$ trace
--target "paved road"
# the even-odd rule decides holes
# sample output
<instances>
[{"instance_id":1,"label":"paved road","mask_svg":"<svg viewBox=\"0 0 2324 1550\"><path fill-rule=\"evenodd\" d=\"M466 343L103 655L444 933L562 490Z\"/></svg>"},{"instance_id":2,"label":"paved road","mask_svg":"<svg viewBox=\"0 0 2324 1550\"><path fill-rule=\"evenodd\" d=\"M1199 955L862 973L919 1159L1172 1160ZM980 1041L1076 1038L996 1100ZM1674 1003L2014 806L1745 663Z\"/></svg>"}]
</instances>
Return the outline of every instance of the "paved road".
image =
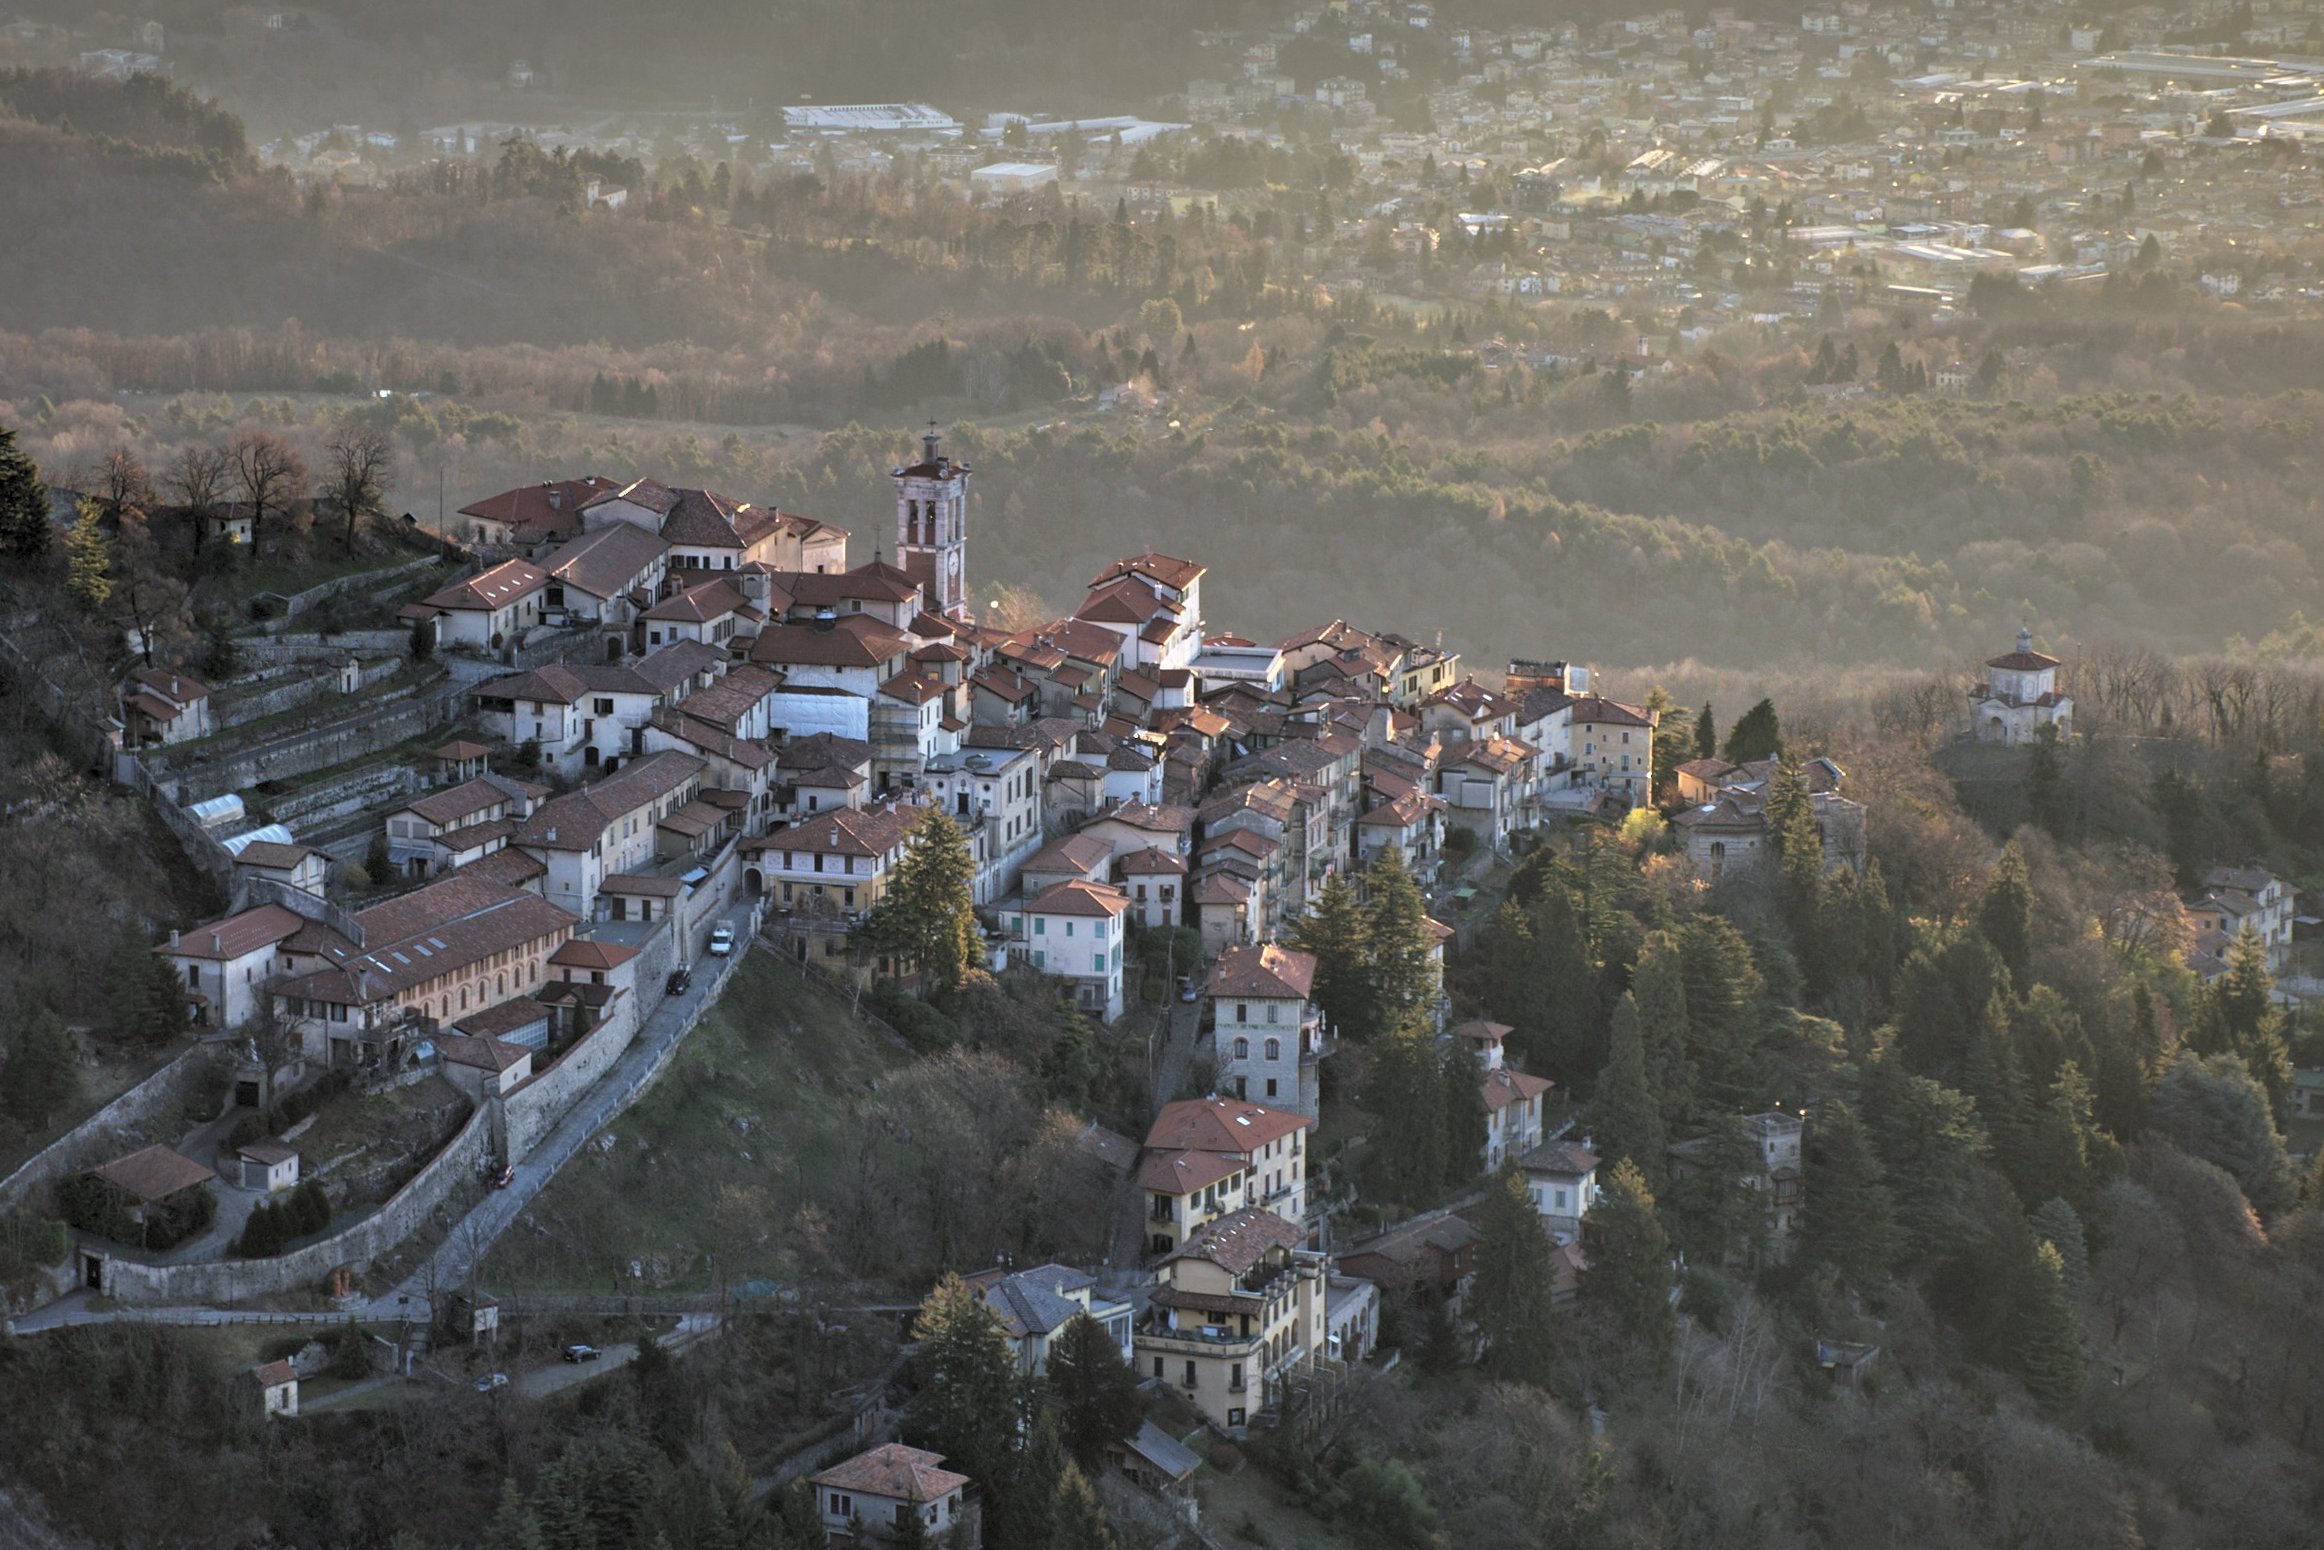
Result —
<instances>
[{"instance_id":1,"label":"paved road","mask_svg":"<svg viewBox=\"0 0 2324 1550\"><path fill-rule=\"evenodd\" d=\"M663 999L625 1053L515 1169L510 1185L491 1192L447 1234L439 1248L398 1286L370 1303L368 1318L396 1318L404 1307L425 1307L429 1289L463 1286L478 1263L536 1196L594 1134L608 1124L641 1093L690 1028L694 1017L707 1008L724 986L726 975L715 971L718 960L705 957L696 962L693 986L685 995ZM738 905L721 917L734 927L739 945L751 942L748 905ZM728 961L728 974L743 961L739 953Z\"/></svg>"},{"instance_id":2,"label":"paved road","mask_svg":"<svg viewBox=\"0 0 2324 1550\"><path fill-rule=\"evenodd\" d=\"M1187 1003L1176 1001L1173 988L1164 1036L1158 1041L1155 1058L1156 1073L1151 1098L1151 1107L1157 1116L1163 1105L1175 1098L1189 1077L1198 1046L1202 1002Z\"/></svg>"}]
</instances>

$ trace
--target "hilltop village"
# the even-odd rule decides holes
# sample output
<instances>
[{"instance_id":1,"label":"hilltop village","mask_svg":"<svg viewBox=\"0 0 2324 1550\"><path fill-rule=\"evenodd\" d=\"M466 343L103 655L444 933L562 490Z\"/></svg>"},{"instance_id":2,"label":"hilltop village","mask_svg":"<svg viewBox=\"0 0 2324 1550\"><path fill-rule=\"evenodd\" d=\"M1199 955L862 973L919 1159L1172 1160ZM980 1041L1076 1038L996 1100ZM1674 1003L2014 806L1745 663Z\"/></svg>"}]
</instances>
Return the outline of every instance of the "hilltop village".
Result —
<instances>
[{"instance_id":1,"label":"hilltop village","mask_svg":"<svg viewBox=\"0 0 2324 1550\"><path fill-rule=\"evenodd\" d=\"M1071 613L1010 629L978 618L969 467L929 428L870 544L828 521L648 479L559 478L471 502L439 555L391 567L392 625L316 638L313 670L294 631L266 635L288 663L231 686L155 661L121 681L106 755L234 905L169 935L126 973L142 1015L194 1031L194 1047L0 1181L13 1220L62 1219L16 1296L18 1334L125 1319L258 1320L369 1332L246 1371L254 1413L288 1422L328 1373L465 1379L489 1396L507 1384L500 1322L598 1306L514 1291L505 1235L540 1236L567 1173L601 1167L629 1111L738 985L762 1008L837 998L898 1047L943 1050L978 995L1041 1030L1033 1080L1051 1103L1110 1091L1137 1135L1073 1111L1019 1242L1074 1246L1076 1263L944 1269L911 1325L921 1347L1059 1385L1102 1369L1122 1390L1084 1462L1125 1510L1187 1523L1207 1443L1329 1437L1372 1378L1411 1354L1541 1374L1554 1325L1579 1297L1658 1346L1684 1287L1655 1198L1707 1270L1847 1265L1875 1235L1853 1190L1881 1176L1832 1081L1838 1026L1795 1014L1733 1021L1767 992L1754 947L1716 915L1660 913L1602 1032L1587 949L1615 887L1772 913L1799 942L1796 972L1842 1005L1878 983L1826 940L1872 954L1897 931L1842 764L1786 745L1768 703L1734 720L1605 695L1577 660L1515 659L1484 678L1440 644L1337 618L1273 643L1222 630L1204 614L1204 563L1151 551L1105 565ZM906 1447L876 1398L853 1419L855 1450L809 1449L780 1474L816 1536L857 1543L867 1522L972 1545L1029 1499L989 1411L928 1419L959 1399L940 1370L905 1410ZM2194 1002L2267 1017L2293 948L2293 891L2261 868L2211 866L2173 914ZM1961 747L2041 762L2074 740L2077 706L2027 627L1948 712ZM1980 918L1999 951L2027 928L2024 858L2010 847ZM1818 1371L1852 1386L1882 1349L1874 1321L1818 1336ZM714 1282L661 1339L676 1350L732 1318L736 1286ZM674 1268L636 1256L603 1310L649 1308ZM2065 1056L2041 1112L2090 1127L2087 1083ZM2276 1046L2279 1063L2291 1114L2323 1090ZM584 1382L606 1353L577 1340L561 1353ZM2106 1082L2153 1080L2082 1044ZM1904 1041L1951 1039L1900 1006ZM2112 1144L2077 1129L2081 1171Z\"/></svg>"}]
</instances>

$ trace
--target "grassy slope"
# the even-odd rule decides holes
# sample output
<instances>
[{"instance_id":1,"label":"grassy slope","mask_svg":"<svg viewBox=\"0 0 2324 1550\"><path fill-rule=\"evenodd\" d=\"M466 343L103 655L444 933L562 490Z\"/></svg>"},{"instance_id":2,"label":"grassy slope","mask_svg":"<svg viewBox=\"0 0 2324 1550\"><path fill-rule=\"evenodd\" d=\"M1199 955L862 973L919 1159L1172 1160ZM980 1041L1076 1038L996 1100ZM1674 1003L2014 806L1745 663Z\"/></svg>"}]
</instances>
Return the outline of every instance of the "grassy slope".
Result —
<instances>
[{"instance_id":1,"label":"grassy slope","mask_svg":"<svg viewBox=\"0 0 2324 1550\"><path fill-rule=\"evenodd\" d=\"M587 1149L544 1193L491 1257L489 1271L497 1288L606 1292L699 1289L711 1282L710 1253L722 1259L719 1280L736 1281L775 1272L772 1251L749 1240L777 1229L803 1199L813 1199L843 1164L858 1101L876 1079L909 1061L909 1052L847 1015L845 1007L764 952L754 953L654 1087L610 1128L612 1150ZM640 1282L625 1274L630 1260L646 1261L649 1274ZM735 1186L722 1217L719 1192Z\"/></svg>"}]
</instances>

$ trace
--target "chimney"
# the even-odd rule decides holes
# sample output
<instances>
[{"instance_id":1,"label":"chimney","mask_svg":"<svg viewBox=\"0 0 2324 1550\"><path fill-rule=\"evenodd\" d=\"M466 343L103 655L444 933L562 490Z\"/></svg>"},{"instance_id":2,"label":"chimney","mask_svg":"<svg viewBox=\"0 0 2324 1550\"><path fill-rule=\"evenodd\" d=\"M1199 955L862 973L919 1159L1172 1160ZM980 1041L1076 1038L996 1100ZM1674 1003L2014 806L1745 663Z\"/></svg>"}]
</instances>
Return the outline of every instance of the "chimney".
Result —
<instances>
[{"instance_id":1,"label":"chimney","mask_svg":"<svg viewBox=\"0 0 2324 1550\"><path fill-rule=\"evenodd\" d=\"M562 511L563 493L562 488L552 485L548 488L547 503L552 511Z\"/></svg>"},{"instance_id":2,"label":"chimney","mask_svg":"<svg viewBox=\"0 0 2324 1550\"><path fill-rule=\"evenodd\" d=\"M220 934L214 931L210 935L210 946L212 954L218 954L222 951Z\"/></svg>"},{"instance_id":3,"label":"chimney","mask_svg":"<svg viewBox=\"0 0 2324 1550\"><path fill-rule=\"evenodd\" d=\"M169 947L173 950L178 948L180 941L180 931L176 928L172 928L169 934Z\"/></svg>"}]
</instances>

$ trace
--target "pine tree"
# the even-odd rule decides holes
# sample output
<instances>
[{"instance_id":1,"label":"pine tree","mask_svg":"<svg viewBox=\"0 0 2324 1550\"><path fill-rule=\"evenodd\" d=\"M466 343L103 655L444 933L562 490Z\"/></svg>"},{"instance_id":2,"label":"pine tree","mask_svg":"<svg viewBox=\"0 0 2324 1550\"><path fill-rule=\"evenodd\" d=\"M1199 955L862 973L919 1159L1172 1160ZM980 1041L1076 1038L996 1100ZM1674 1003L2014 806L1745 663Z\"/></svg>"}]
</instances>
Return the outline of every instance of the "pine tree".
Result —
<instances>
[{"instance_id":1,"label":"pine tree","mask_svg":"<svg viewBox=\"0 0 2324 1550\"><path fill-rule=\"evenodd\" d=\"M587 1510L582 1472L575 1467L579 1458L570 1451L540 1471L530 1501L540 1529L543 1550L597 1550L598 1537Z\"/></svg>"},{"instance_id":2,"label":"pine tree","mask_svg":"<svg viewBox=\"0 0 2324 1550\"><path fill-rule=\"evenodd\" d=\"M2032 984L2031 961L2032 897L2025 858L2021 847L2014 840L2005 847L1981 902L1978 919L1979 930L1993 947L2021 993Z\"/></svg>"},{"instance_id":3,"label":"pine tree","mask_svg":"<svg viewBox=\"0 0 2324 1550\"><path fill-rule=\"evenodd\" d=\"M1760 1058L1760 1018L1757 1010L1766 986L1749 942L1723 916L1703 914L1684 921L1678 932L1689 1026L1689 1049L1696 1077L1698 1103L1717 1109L1744 1110L1760 1102L1764 1063Z\"/></svg>"},{"instance_id":4,"label":"pine tree","mask_svg":"<svg viewBox=\"0 0 2324 1550\"><path fill-rule=\"evenodd\" d=\"M1466 1047L1465 1041L1456 1038L1440 1057L1441 1091L1444 1107L1443 1184L1455 1187L1473 1178L1481 1166L1490 1128L1481 1090L1485 1072L1476 1052Z\"/></svg>"},{"instance_id":5,"label":"pine tree","mask_svg":"<svg viewBox=\"0 0 2324 1550\"><path fill-rule=\"evenodd\" d=\"M541 1527L532 1509L519 1493L513 1478L504 1480L497 1508L479 1544L479 1550L545 1550Z\"/></svg>"},{"instance_id":6,"label":"pine tree","mask_svg":"<svg viewBox=\"0 0 2324 1550\"><path fill-rule=\"evenodd\" d=\"M2025 1269L2014 1352L2017 1371L2028 1392L2046 1411L2061 1411L2081 1393L2083 1364L2078 1320L2066 1284L2061 1252L2053 1243L2036 1243L2033 1260Z\"/></svg>"},{"instance_id":7,"label":"pine tree","mask_svg":"<svg viewBox=\"0 0 2324 1550\"><path fill-rule=\"evenodd\" d=\"M823 1550L827 1541L813 1487L802 1477L771 1496L766 1535L769 1550Z\"/></svg>"},{"instance_id":8,"label":"pine tree","mask_svg":"<svg viewBox=\"0 0 2324 1550\"><path fill-rule=\"evenodd\" d=\"M1137 1378L1102 1325L1084 1313L1071 1319L1051 1342L1046 1364L1045 1383L1058 1408L1060 1428L1076 1461L1092 1469L1100 1466L1106 1445L1134 1434L1141 1416Z\"/></svg>"},{"instance_id":9,"label":"pine tree","mask_svg":"<svg viewBox=\"0 0 2324 1550\"><path fill-rule=\"evenodd\" d=\"M1508 1162L1487 1188L1475 1218L1480 1238L1470 1310L1488 1343L1487 1358L1494 1375L1547 1388L1549 1378L1552 1320L1553 1248L1521 1172Z\"/></svg>"},{"instance_id":10,"label":"pine tree","mask_svg":"<svg viewBox=\"0 0 2324 1550\"><path fill-rule=\"evenodd\" d=\"M1119 1542L1105 1508L1086 1474L1076 1464L1068 1463L1059 1479L1052 1514L1055 1544L1063 1550L1119 1550Z\"/></svg>"},{"instance_id":11,"label":"pine tree","mask_svg":"<svg viewBox=\"0 0 2324 1550\"><path fill-rule=\"evenodd\" d=\"M1024 1408L1014 1355L999 1323L978 1295L955 1274L947 1273L924 1299L914 1325L919 1388L906 1414L906 1440L946 1457L956 1471L985 1482L1007 1479Z\"/></svg>"},{"instance_id":12,"label":"pine tree","mask_svg":"<svg viewBox=\"0 0 2324 1550\"><path fill-rule=\"evenodd\" d=\"M1536 996L1537 944L1534 937L1531 919L1523 905L1511 897L1484 923L1464 961L1468 983L1475 987L1488 1017L1519 1029L1533 1009ZM1320 958L1317 979L1321 980Z\"/></svg>"},{"instance_id":13,"label":"pine tree","mask_svg":"<svg viewBox=\"0 0 2324 1550\"><path fill-rule=\"evenodd\" d=\"M940 994L956 988L977 960L982 942L972 899L976 865L962 830L939 808L930 806L915 823L887 889L866 927L867 933L879 947L913 963L933 991Z\"/></svg>"},{"instance_id":14,"label":"pine tree","mask_svg":"<svg viewBox=\"0 0 2324 1550\"><path fill-rule=\"evenodd\" d=\"M1365 971L1368 956L1367 935L1362 907L1351 884L1337 871L1327 878L1315 902L1290 925L1285 937L1290 946L1313 955L1317 961L1311 995L1327 1021L1345 1038L1362 1043L1377 1031Z\"/></svg>"},{"instance_id":15,"label":"pine tree","mask_svg":"<svg viewBox=\"0 0 2324 1550\"><path fill-rule=\"evenodd\" d=\"M183 1020L184 991L169 963L154 952L144 933L132 923L123 924L109 964L107 1030L115 1039L142 1044L162 1044L176 1033ZM164 972L158 977L153 970L158 963Z\"/></svg>"},{"instance_id":16,"label":"pine tree","mask_svg":"<svg viewBox=\"0 0 2324 1550\"><path fill-rule=\"evenodd\" d=\"M74 524L65 535L68 591L84 612L93 616L102 610L112 594L112 547L100 524L100 509L96 502L84 499L79 504Z\"/></svg>"},{"instance_id":17,"label":"pine tree","mask_svg":"<svg viewBox=\"0 0 2324 1550\"><path fill-rule=\"evenodd\" d=\"M1584 1220L1585 1263L1580 1282L1581 1295L1606 1309L1620 1330L1659 1355L1667 1350L1670 1317L1668 1295L1671 1279L1669 1247L1652 1192L1635 1164L1624 1160L1604 1176L1598 1197Z\"/></svg>"},{"instance_id":18,"label":"pine tree","mask_svg":"<svg viewBox=\"0 0 2324 1550\"><path fill-rule=\"evenodd\" d=\"M1888 1053L1869 1067L1864 1084L1864 1124L1893 1188L1900 1258L1907 1264L1932 1265L1974 1234L1981 1164L1991 1145L1972 1098L1927 1078L1908 1073L1898 1057Z\"/></svg>"},{"instance_id":19,"label":"pine tree","mask_svg":"<svg viewBox=\"0 0 2324 1550\"><path fill-rule=\"evenodd\" d=\"M0 425L0 554L15 560L35 560L46 554L50 544L49 495L32 460L18 448L13 430Z\"/></svg>"},{"instance_id":20,"label":"pine tree","mask_svg":"<svg viewBox=\"0 0 2324 1550\"><path fill-rule=\"evenodd\" d=\"M1433 1199L1445 1172L1445 1117L1439 1062L1432 1033L1426 1023L1415 1020L1397 1026L1378 1040L1366 1086L1369 1105L1379 1117L1373 1139L1385 1176L1379 1182L1395 1200L1418 1205Z\"/></svg>"},{"instance_id":21,"label":"pine tree","mask_svg":"<svg viewBox=\"0 0 2324 1550\"><path fill-rule=\"evenodd\" d=\"M1765 1163L1759 1148L1738 1115L1728 1111L1713 1118L1710 1129L1691 1147L1683 1174L1674 1180L1665 1198L1673 1237L1693 1262L1714 1267L1738 1258L1749 1260L1761 1245L1765 1220L1766 1194L1744 1182L1759 1175Z\"/></svg>"},{"instance_id":22,"label":"pine tree","mask_svg":"<svg viewBox=\"0 0 2324 1550\"><path fill-rule=\"evenodd\" d=\"M2076 1062L2068 1060L2061 1067L2033 1127L2028 1184L2037 1189L2046 1184L2050 1192L2081 1208L2090 1204L2098 1177L2110 1171L2118 1149L2096 1122L2093 1090Z\"/></svg>"},{"instance_id":23,"label":"pine tree","mask_svg":"<svg viewBox=\"0 0 2324 1550\"><path fill-rule=\"evenodd\" d=\"M1658 932L1647 936L1633 971L1632 986L1644 1047L1649 1086L1667 1126L1681 1125L1692 1116L1695 1110L1694 1081L1690 1051L1684 963L1676 940L1667 933Z\"/></svg>"},{"instance_id":24,"label":"pine tree","mask_svg":"<svg viewBox=\"0 0 2324 1550\"><path fill-rule=\"evenodd\" d=\"M1601 1059L1600 1042L1604 1026L1597 980L1590 961L1581 919L1573 894L1566 887L1547 887L1531 909L1538 975L1534 982L1532 1015L1515 1020L1528 1070L1560 1080L1570 1091L1585 1090L1594 1082Z\"/></svg>"},{"instance_id":25,"label":"pine tree","mask_svg":"<svg viewBox=\"0 0 2324 1550\"><path fill-rule=\"evenodd\" d=\"M1693 729L1694 739L1693 757L1698 760L1707 760L1717 756L1718 742L1712 702L1706 701L1697 715Z\"/></svg>"},{"instance_id":26,"label":"pine tree","mask_svg":"<svg viewBox=\"0 0 2324 1550\"><path fill-rule=\"evenodd\" d=\"M993 1492L986 1536L988 1543L1023 1547L1027 1550L1072 1550L1069 1544L1058 1537L1056 1518L1060 1488L1066 1472L1074 1467L1064 1453L1054 1417L1046 1408L1035 1411L1025 1445L1011 1462L1002 1487Z\"/></svg>"},{"instance_id":27,"label":"pine tree","mask_svg":"<svg viewBox=\"0 0 2324 1550\"><path fill-rule=\"evenodd\" d=\"M2271 1101L2281 1105L2290 1088L2291 1064L2284 1032L2287 1018L2274 999L2274 980L2267 966L2266 949L2251 924L2247 921L2228 950L2225 972L2205 988L2187 1035L2187 1046L2202 1055L2236 1054L2267 1091Z\"/></svg>"},{"instance_id":28,"label":"pine tree","mask_svg":"<svg viewBox=\"0 0 2324 1550\"><path fill-rule=\"evenodd\" d=\"M884 1542L894 1550L931 1550L933 1542L930 1530L924 1515L924 1504L916 1501L907 1504L906 1510L896 1516Z\"/></svg>"},{"instance_id":29,"label":"pine tree","mask_svg":"<svg viewBox=\"0 0 2324 1550\"><path fill-rule=\"evenodd\" d=\"M1434 1018L1440 993L1440 971L1434 958L1435 938L1429 928L1425 903L1397 847L1391 846L1374 860L1366 873L1371 898L1365 913L1366 973L1374 1026L1393 1029L1409 1020Z\"/></svg>"},{"instance_id":30,"label":"pine tree","mask_svg":"<svg viewBox=\"0 0 2324 1550\"><path fill-rule=\"evenodd\" d=\"M1809 1262L1830 1265L1845 1281L1862 1291L1883 1282L1895 1257L1897 1234L1894 1208L1881 1165L1864 1128L1842 1099L1832 1098L1818 1107L1807 1129L1803 1172L1802 1253Z\"/></svg>"},{"instance_id":31,"label":"pine tree","mask_svg":"<svg viewBox=\"0 0 2324 1550\"><path fill-rule=\"evenodd\" d=\"M2016 1046L2010 1034L2008 1012L1997 992L1979 1025L1962 1068L1961 1087L1974 1100L1990 1140L1995 1164L2019 1191L2020 1199L2037 1198L2033 1164L2034 1116Z\"/></svg>"},{"instance_id":32,"label":"pine tree","mask_svg":"<svg viewBox=\"0 0 2324 1550\"><path fill-rule=\"evenodd\" d=\"M1782 749L1780 722L1771 700L1764 698L1743 714L1729 730L1722 755L1729 763L1750 763L1775 757Z\"/></svg>"},{"instance_id":33,"label":"pine tree","mask_svg":"<svg viewBox=\"0 0 2324 1550\"><path fill-rule=\"evenodd\" d=\"M2070 1299L2078 1299L2086 1281L2088 1269L2087 1239L2080 1215L2067 1200L2053 1197L2030 1213L2028 1224L2036 1239L2055 1248L2059 1253L2064 1284Z\"/></svg>"},{"instance_id":34,"label":"pine tree","mask_svg":"<svg viewBox=\"0 0 2324 1550\"><path fill-rule=\"evenodd\" d=\"M79 1090L74 1043L63 1019L53 1012L44 1010L33 1014L20 1025L7 1051L5 1066L0 1068L0 1102L10 1116L28 1128L40 1127Z\"/></svg>"},{"instance_id":35,"label":"pine tree","mask_svg":"<svg viewBox=\"0 0 2324 1550\"><path fill-rule=\"evenodd\" d=\"M1666 1177L1666 1131L1662 1115L1647 1079L1639 1013L1633 994L1625 993L1614 1012L1608 1059L1588 1110L1592 1145L1604 1163L1634 1162L1649 1189L1659 1193Z\"/></svg>"},{"instance_id":36,"label":"pine tree","mask_svg":"<svg viewBox=\"0 0 2324 1550\"><path fill-rule=\"evenodd\" d=\"M1788 753L1779 756L1778 769L1769 783L1764 812L1771 847L1777 859L1779 871L1778 903L1802 957L1811 964L1810 979L1819 979L1820 941L1817 918L1824 867L1822 835L1802 764Z\"/></svg>"}]
</instances>

